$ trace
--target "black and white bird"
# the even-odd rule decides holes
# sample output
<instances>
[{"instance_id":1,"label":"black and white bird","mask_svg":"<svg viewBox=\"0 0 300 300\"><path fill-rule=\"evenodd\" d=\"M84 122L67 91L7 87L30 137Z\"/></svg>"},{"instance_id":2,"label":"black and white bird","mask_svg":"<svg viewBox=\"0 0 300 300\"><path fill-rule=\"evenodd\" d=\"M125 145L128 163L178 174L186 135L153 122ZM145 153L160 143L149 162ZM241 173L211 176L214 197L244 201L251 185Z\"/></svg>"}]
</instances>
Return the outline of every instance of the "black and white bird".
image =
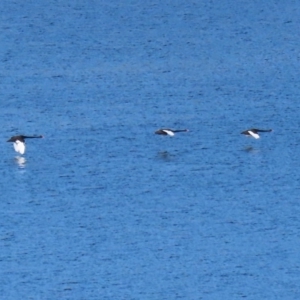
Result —
<instances>
[{"instance_id":1,"label":"black and white bird","mask_svg":"<svg viewBox=\"0 0 300 300\"><path fill-rule=\"evenodd\" d=\"M162 135L174 136L176 134L174 133L181 132L186 132L189 130L187 129L176 130L168 129L160 129L156 131L155 130L155 134Z\"/></svg>"},{"instance_id":2,"label":"black and white bird","mask_svg":"<svg viewBox=\"0 0 300 300\"><path fill-rule=\"evenodd\" d=\"M241 133L241 134L245 134L244 135L252 137L256 139L259 139L260 137L258 133L261 132L270 132L273 130L271 129L266 130L256 129L248 129L250 130L246 130L242 132Z\"/></svg>"},{"instance_id":3,"label":"black and white bird","mask_svg":"<svg viewBox=\"0 0 300 300\"><path fill-rule=\"evenodd\" d=\"M25 144L25 139L30 138L43 138L43 136L42 135L38 136L28 136L21 135L17 136L13 136L6 142L13 142L13 144L15 151L21 154L24 154L25 152L26 147Z\"/></svg>"}]
</instances>

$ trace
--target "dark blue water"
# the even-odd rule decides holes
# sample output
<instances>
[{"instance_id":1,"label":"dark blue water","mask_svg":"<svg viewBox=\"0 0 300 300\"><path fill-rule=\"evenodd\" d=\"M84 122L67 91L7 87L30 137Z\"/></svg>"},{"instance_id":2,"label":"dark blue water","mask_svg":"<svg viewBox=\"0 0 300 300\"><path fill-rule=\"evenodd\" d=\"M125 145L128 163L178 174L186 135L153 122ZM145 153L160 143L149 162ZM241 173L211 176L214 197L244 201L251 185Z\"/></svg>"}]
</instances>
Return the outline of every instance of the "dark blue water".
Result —
<instances>
[{"instance_id":1,"label":"dark blue water","mask_svg":"<svg viewBox=\"0 0 300 300\"><path fill-rule=\"evenodd\" d=\"M300 7L296 1L175 1L46 1L4 1L0 3L1 14L0 73L1 112L0 209L0 299L217 299L300 299L300 240L299 236L300 224L300 161L299 157L300 137L299 99L300 83L300 33L299 29ZM28 140L26 153L22 158L16 154L7 139L16 134L44 134L44 139ZM243 137L240 132L251 127L272 128L274 132L262 134L259 140ZM189 132L176 135L172 138L154 135L154 131L161 127L188 128Z\"/></svg>"}]
</instances>

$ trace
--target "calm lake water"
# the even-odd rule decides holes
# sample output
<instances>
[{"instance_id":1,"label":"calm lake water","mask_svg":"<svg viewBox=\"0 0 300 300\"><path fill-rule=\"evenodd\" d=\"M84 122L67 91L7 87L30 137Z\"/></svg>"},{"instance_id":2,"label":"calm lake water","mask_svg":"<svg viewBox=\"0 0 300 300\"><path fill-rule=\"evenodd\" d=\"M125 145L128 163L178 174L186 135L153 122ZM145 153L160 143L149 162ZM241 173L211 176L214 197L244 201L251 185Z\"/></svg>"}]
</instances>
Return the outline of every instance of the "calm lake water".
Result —
<instances>
[{"instance_id":1,"label":"calm lake water","mask_svg":"<svg viewBox=\"0 0 300 300\"><path fill-rule=\"evenodd\" d=\"M0 289L1 299L68 299L72 300L113 299L229 299L300 299L300 196L300 120L299 116L300 66L300 7L297 1L184 1L123 1L85 0L13 1L3 0L0 4L1 13L0 76L2 145L0 149ZM28 140L26 155L18 156L7 139L16 134L44 134L44 139ZM244 137L240 132L253 127L274 130L270 133L262 133L259 140ZM154 131L162 127L190 130L171 137L154 135Z\"/></svg>"}]
</instances>

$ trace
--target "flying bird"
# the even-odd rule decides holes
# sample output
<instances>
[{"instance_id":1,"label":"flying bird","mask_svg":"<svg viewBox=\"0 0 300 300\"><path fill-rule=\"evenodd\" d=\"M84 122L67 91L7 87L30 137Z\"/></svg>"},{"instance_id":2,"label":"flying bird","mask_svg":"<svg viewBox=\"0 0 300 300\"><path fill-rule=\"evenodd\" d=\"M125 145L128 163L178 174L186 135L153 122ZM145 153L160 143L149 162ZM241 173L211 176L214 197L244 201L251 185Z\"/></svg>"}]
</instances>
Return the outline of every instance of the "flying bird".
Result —
<instances>
[{"instance_id":1,"label":"flying bird","mask_svg":"<svg viewBox=\"0 0 300 300\"><path fill-rule=\"evenodd\" d=\"M251 136L256 139L259 139L260 137L258 133L259 132L270 132L273 130L271 129L266 130L256 129L248 129L250 130L246 130L240 133L243 134L247 136Z\"/></svg>"},{"instance_id":2,"label":"flying bird","mask_svg":"<svg viewBox=\"0 0 300 300\"><path fill-rule=\"evenodd\" d=\"M155 130L155 134L162 135L166 135L173 136L176 134L174 133L181 132L186 132L189 130L187 129L176 130L168 129L160 129L156 131Z\"/></svg>"},{"instance_id":3,"label":"flying bird","mask_svg":"<svg viewBox=\"0 0 300 300\"><path fill-rule=\"evenodd\" d=\"M25 139L30 138L43 138L43 136L42 135L38 136L28 136L21 135L17 136L13 136L6 142L13 142L13 144L15 151L21 154L24 154L25 152L26 147L25 144Z\"/></svg>"}]
</instances>

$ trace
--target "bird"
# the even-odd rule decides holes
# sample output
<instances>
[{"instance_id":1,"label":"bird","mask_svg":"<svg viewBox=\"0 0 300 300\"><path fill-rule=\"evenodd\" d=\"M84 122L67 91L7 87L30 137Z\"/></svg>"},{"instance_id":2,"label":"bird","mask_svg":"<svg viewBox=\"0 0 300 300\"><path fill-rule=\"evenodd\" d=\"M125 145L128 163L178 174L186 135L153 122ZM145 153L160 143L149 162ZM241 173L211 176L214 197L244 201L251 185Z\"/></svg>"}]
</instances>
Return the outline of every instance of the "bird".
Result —
<instances>
[{"instance_id":1,"label":"bird","mask_svg":"<svg viewBox=\"0 0 300 300\"><path fill-rule=\"evenodd\" d=\"M155 134L162 135L174 136L176 134L174 133L181 132L186 132L190 130L186 129L175 130L169 129L160 129L156 131L155 130Z\"/></svg>"},{"instance_id":2,"label":"bird","mask_svg":"<svg viewBox=\"0 0 300 300\"><path fill-rule=\"evenodd\" d=\"M251 136L256 139L259 139L260 137L258 133L259 132L270 132L273 130L271 129L265 130L257 129L256 129L252 128L254 129L249 129L242 132L240 133L245 135L247 136Z\"/></svg>"},{"instance_id":3,"label":"bird","mask_svg":"<svg viewBox=\"0 0 300 300\"><path fill-rule=\"evenodd\" d=\"M26 147L25 144L25 139L30 138L43 138L43 136L42 135L38 136L28 136L21 135L17 136L13 136L6 142L11 142L15 143L13 144L15 151L23 155L25 152Z\"/></svg>"}]
</instances>

